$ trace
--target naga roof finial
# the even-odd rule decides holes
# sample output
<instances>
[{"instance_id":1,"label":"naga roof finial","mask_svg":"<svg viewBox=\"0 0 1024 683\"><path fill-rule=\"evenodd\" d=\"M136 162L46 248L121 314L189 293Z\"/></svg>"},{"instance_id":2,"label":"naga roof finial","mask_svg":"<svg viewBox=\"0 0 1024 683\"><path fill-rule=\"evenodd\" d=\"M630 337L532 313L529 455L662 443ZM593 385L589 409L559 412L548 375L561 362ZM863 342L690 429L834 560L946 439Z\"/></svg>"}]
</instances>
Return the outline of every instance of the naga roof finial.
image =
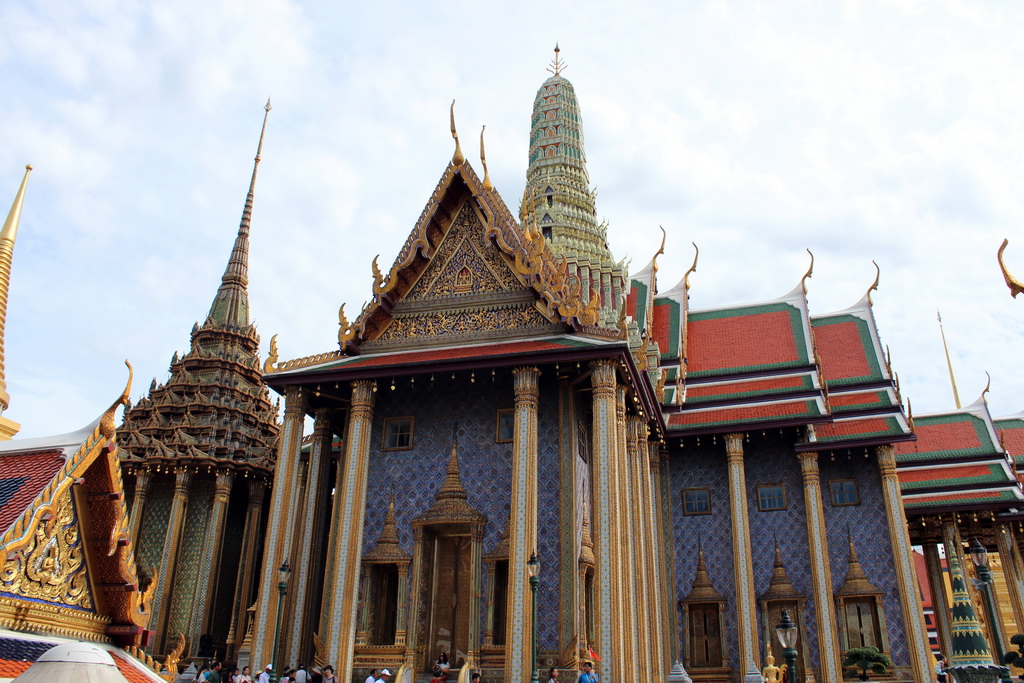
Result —
<instances>
[{"instance_id":1,"label":"naga roof finial","mask_svg":"<svg viewBox=\"0 0 1024 683\"><path fill-rule=\"evenodd\" d=\"M485 155L484 134L486 126L484 125L481 130L480 139L480 156L482 165L484 170L483 189L488 190L493 189L493 184L490 178Z\"/></svg>"},{"instance_id":2,"label":"naga roof finial","mask_svg":"<svg viewBox=\"0 0 1024 683\"><path fill-rule=\"evenodd\" d=\"M554 58L547 69L551 73L556 76L560 75L561 70L567 67L566 63L560 59L560 49L557 41L554 50Z\"/></svg>"},{"instance_id":3,"label":"naga roof finial","mask_svg":"<svg viewBox=\"0 0 1024 683\"><path fill-rule=\"evenodd\" d=\"M689 286L689 277L692 273L696 271L699 254L699 249L695 242L690 243L695 247L695 253L693 262L691 266L684 275L684 287L688 292Z\"/></svg>"},{"instance_id":4,"label":"naga roof finial","mask_svg":"<svg viewBox=\"0 0 1024 683\"><path fill-rule=\"evenodd\" d=\"M807 271L804 275L801 280L801 286L805 297L808 291L807 286L807 281L813 274L814 260L814 256L810 249L805 249L810 256L810 263L809 267Z\"/></svg>"},{"instance_id":5,"label":"naga roof finial","mask_svg":"<svg viewBox=\"0 0 1024 683\"><path fill-rule=\"evenodd\" d=\"M451 162L456 166L461 166L466 160L461 148L456 128L454 113L455 100L453 99L450 109L450 127L452 136L455 142L455 151Z\"/></svg>"},{"instance_id":6,"label":"naga roof finial","mask_svg":"<svg viewBox=\"0 0 1024 683\"><path fill-rule=\"evenodd\" d=\"M998 260L1004 279L1010 291L1013 298L1016 298L1018 294L1024 292L1024 284L1012 276L1009 272L1003 260L1003 253L1008 244L1008 239L1005 238L997 253Z\"/></svg>"},{"instance_id":7,"label":"naga roof finial","mask_svg":"<svg viewBox=\"0 0 1024 683\"><path fill-rule=\"evenodd\" d=\"M868 289L865 295L868 301L869 305L873 305L873 302L871 296L872 291L877 291L879 286L880 280L880 268L875 260L871 260L876 269L876 277L872 285Z\"/></svg>"},{"instance_id":8,"label":"naga roof finial","mask_svg":"<svg viewBox=\"0 0 1024 683\"><path fill-rule=\"evenodd\" d=\"M662 240L659 249L656 253L652 259L652 271L656 274L658 270L657 261L657 257L664 254L667 234L663 227L659 225L659 229L661 230L662 234Z\"/></svg>"}]
</instances>

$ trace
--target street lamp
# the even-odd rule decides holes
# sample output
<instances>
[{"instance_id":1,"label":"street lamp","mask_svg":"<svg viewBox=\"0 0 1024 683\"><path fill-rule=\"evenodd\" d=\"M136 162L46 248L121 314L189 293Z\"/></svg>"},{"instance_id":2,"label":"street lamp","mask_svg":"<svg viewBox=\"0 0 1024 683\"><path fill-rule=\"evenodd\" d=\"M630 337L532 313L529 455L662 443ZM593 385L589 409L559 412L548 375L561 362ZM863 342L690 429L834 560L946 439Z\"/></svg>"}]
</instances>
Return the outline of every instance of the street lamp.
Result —
<instances>
[{"instance_id":1,"label":"street lamp","mask_svg":"<svg viewBox=\"0 0 1024 683\"><path fill-rule=\"evenodd\" d=\"M527 563L527 567L532 596L532 670L531 683L538 683L538 674L537 661L538 657L537 648L538 637L537 620L537 591L539 580L540 562L534 551Z\"/></svg>"},{"instance_id":2,"label":"street lamp","mask_svg":"<svg viewBox=\"0 0 1024 683\"><path fill-rule=\"evenodd\" d=\"M776 626L776 632L779 642L783 649L782 654L786 662L787 670L789 674L788 679L790 683L796 683L796 660L797 652L795 648L797 637L797 626L793 621L790 616L787 609L783 609L781 615L780 623Z\"/></svg>"},{"instance_id":3,"label":"street lamp","mask_svg":"<svg viewBox=\"0 0 1024 683\"><path fill-rule=\"evenodd\" d=\"M284 598L286 594L288 575L291 571L288 565L287 558L278 570L280 579L278 584L279 596L272 654L272 661L273 665L270 678L272 683L276 683L279 679L280 664L278 660L279 635L281 626Z\"/></svg>"},{"instance_id":4,"label":"street lamp","mask_svg":"<svg viewBox=\"0 0 1024 683\"><path fill-rule=\"evenodd\" d=\"M985 600L985 609L994 651L994 658L997 666L1002 666L1002 660L1005 652L1000 625L997 620L993 594L993 577L989 569L989 561L988 552L976 537L972 541L969 552L977 571L979 579L972 581L977 588L982 590ZM1009 682L1008 668L1003 670L1007 672L1000 675L1001 680Z\"/></svg>"}]
</instances>

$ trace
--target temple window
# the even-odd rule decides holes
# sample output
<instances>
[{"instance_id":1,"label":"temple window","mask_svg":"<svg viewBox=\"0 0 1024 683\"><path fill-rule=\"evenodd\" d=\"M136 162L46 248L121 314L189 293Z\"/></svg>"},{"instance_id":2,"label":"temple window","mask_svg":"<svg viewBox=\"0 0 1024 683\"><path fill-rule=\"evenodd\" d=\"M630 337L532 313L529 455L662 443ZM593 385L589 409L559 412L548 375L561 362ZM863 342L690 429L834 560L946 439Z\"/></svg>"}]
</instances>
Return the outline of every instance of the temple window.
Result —
<instances>
[{"instance_id":1,"label":"temple window","mask_svg":"<svg viewBox=\"0 0 1024 683\"><path fill-rule=\"evenodd\" d=\"M375 606L375 612L372 617L370 641L370 645L394 645L397 617L398 583L399 572L396 563L371 566L371 604Z\"/></svg>"},{"instance_id":2,"label":"temple window","mask_svg":"<svg viewBox=\"0 0 1024 683\"><path fill-rule=\"evenodd\" d=\"M877 615L878 611L875 597L863 597L845 601L845 614L846 626L849 648L855 648L871 646L882 649L881 637Z\"/></svg>"},{"instance_id":3,"label":"temple window","mask_svg":"<svg viewBox=\"0 0 1024 683\"><path fill-rule=\"evenodd\" d=\"M494 603L494 624L493 645L498 646L505 646L505 632L507 608L508 564L508 560L495 562L494 578L495 582Z\"/></svg>"},{"instance_id":4,"label":"temple window","mask_svg":"<svg viewBox=\"0 0 1024 683\"><path fill-rule=\"evenodd\" d=\"M386 418L384 422L384 427L383 450L387 451L400 450L408 450L412 448L413 431L414 421L414 417L399 417L395 418Z\"/></svg>"},{"instance_id":5,"label":"temple window","mask_svg":"<svg viewBox=\"0 0 1024 683\"><path fill-rule=\"evenodd\" d=\"M782 510L786 509L786 493L784 484L764 484L757 486L757 492L758 506L760 511L767 511Z\"/></svg>"},{"instance_id":6,"label":"temple window","mask_svg":"<svg viewBox=\"0 0 1024 683\"><path fill-rule=\"evenodd\" d=\"M496 434L495 439L496 443L507 443L512 442L514 430L514 409L502 409L497 411L496 430Z\"/></svg>"},{"instance_id":7,"label":"temple window","mask_svg":"<svg viewBox=\"0 0 1024 683\"><path fill-rule=\"evenodd\" d=\"M885 615L881 607L883 594L871 583L860 562L850 533L848 540L849 549L847 574L843 584L835 593L836 609L839 625L840 645L843 651L853 648L873 646L888 654L889 647L886 632Z\"/></svg>"},{"instance_id":8,"label":"temple window","mask_svg":"<svg viewBox=\"0 0 1024 683\"><path fill-rule=\"evenodd\" d=\"M688 606L689 617L688 621L689 641L690 649L689 666L693 668L710 667L721 667L723 663L722 650L719 605L715 602L710 604L692 604Z\"/></svg>"},{"instance_id":9,"label":"temple window","mask_svg":"<svg viewBox=\"0 0 1024 683\"><path fill-rule=\"evenodd\" d=\"M693 488L691 489L683 489L682 495L684 515L702 515L711 513L710 496L710 490L707 488Z\"/></svg>"},{"instance_id":10,"label":"temple window","mask_svg":"<svg viewBox=\"0 0 1024 683\"><path fill-rule=\"evenodd\" d=\"M830 486L831 500L833 506L860 505L858 488L856 480L850 479L834 479L829 482Z\"/></svg>"}]
</instances>

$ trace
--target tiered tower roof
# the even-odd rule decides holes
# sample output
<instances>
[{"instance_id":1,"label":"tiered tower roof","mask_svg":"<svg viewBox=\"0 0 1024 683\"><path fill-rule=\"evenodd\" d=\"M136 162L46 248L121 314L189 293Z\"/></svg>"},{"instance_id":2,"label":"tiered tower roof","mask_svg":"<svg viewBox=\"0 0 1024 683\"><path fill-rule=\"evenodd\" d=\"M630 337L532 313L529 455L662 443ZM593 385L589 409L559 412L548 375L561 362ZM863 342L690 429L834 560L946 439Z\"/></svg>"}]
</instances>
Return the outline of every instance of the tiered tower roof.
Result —
<instances>
[{"instance_id":1,"label":"tiered tower roof","mask_svg":"<svg viewBox=\"0 0 1024 683\"><path fill-rule=\"evenodd\" d=\"M277 409L270 401L268 390L262 382L258 351L260 338L249 319L247 287L248 246L256 177L270 105L268 100L251 180L239 228L229 260L206 320L192 328L190 350L183 355L174 354L170 366L170 377L164 385L153 381L148 395L127 412L118 437L125 458L141 460L228 460L270 469L278 430Z\"/></svg>"}]
</instances>

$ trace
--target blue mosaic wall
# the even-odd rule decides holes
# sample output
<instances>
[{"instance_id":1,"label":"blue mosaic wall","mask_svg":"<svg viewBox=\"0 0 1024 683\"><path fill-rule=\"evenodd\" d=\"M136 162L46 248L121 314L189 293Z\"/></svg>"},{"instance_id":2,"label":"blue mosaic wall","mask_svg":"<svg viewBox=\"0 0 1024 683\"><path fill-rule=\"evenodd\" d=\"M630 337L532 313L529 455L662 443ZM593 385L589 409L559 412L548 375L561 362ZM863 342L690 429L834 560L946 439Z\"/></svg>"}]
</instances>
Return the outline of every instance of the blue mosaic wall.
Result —
<instances>
[{"instance_id":1,"label":"blue mosaic wall","mask_svg":"<svg viewBox=\"0 0 1024 683\"><path fill-rule=\"evenodd\" d=\"M854 449L852 453L840 452L834 456L823 454L819 459L833 583L838 590L847 575L848 561L847 527L849 529L863 569L868 578L883 594L885 616L891 657L896 666L909 666L909 655L906 644L905 631L884 506L877 460L872 452L866 459L863 449ZM828 480L837 478L856 479L862 504L854 506L832 506Z\"/></svg>"},{"instance_id":2,"label":"blue mosaic wall","mask_svg":"<svg viewBox=\"0 0 1024 683\"><path fill-rule=\"evenodd\" d=\"M512 443L495 443L496 411L513 408L514 394L510 370L499 370L492 380L490 372L477 370L474 383L468 373L436 375L432 387L429 378L419 377L412 388L407 377L398 381L399 388L391 392L389 381L380 382L374 413L363 548L371 548L380 534L392 487L395 491L398 534L402 548L412 556L415 538L410 521L431 506L444 479L451 448L453 425L458 424L458 448L461 474L470 504L488 517L482 551L485 555L496 546L509 520ZM539 554L542 564L538 597L540 649L557 650L559 519L558 424L557 388L552 372L541 375L538 427L538 498ZM415 416L413 450L385 452L380 449L385 417ZM481 639L485 617L481 613Z\"/></svg>"},{"instance_id":3,"label":"blue mosaic wall","mask_svg":"<svg viewBox=\"0 0 1024 683\"><path fill-rule=\"evenodd\" d=\"M724 642L730 665L737 670L737 635L732 543L725 448L721 438L702 437L702 446L673 451L670 463L671 503L676 560L676 600L689 594L696 571L698 532L702 538L707 567L713 583L726 601ZM806 510L799 462L790 444L775 436L752 434L746 448L745 467L756 595L764 593L770 581L774 556L774 539L777 535L787 573L796 589L807 597L803 638L814 666L818 666L817 630L806 528ZM882 593L891 654L896 665L909 665L898 591L880 485L880 478L875 457L865 458L862 450L852 456L823 454L819 460L833 589L841 587L848 569L847 525L851 531L865 573ZM681 489L705 487L711 490L712 515L683 516ZM786 486L787 510L760 512L757 503L757 485L778 482ZM856 479L862 504L833 507L829 493L829 479ZM676 611L682 638L681 609ZM759 615L759 634L764 632Z\"/></svg>"}]
</instances>

